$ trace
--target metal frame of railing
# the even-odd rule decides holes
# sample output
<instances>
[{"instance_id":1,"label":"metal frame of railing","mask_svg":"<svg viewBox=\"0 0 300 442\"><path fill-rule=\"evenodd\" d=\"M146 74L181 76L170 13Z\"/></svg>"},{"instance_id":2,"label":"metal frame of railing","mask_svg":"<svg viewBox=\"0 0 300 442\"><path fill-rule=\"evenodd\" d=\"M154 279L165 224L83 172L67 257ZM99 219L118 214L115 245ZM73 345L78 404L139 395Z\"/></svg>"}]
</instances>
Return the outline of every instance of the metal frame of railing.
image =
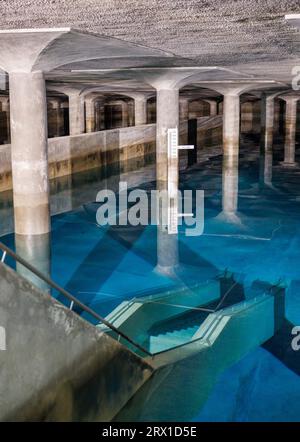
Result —
<instances>
[{"instance_id":1,"label":"metal frame of railing","mask_svg":"<svg viewBox=\"0 0 300 442\"><path fill-rule=\"evenodd\" d=\"M0 248L3 252L1 260L3 264L7 255L14 259L14 260L22 265L47 284L51 287L56 290L60 293L65 297L70 300L71 304L70 308L71 310L74 304L75 304L98 321L103 324L118 335L118 338L122 337L124 339L132 345L147 355L153 357L153 354L136 342L129 337L93 310L84 304L71 294L52 280L43 274L37 269L1 242L0 243Z\"/></svg>"}]
</instances>

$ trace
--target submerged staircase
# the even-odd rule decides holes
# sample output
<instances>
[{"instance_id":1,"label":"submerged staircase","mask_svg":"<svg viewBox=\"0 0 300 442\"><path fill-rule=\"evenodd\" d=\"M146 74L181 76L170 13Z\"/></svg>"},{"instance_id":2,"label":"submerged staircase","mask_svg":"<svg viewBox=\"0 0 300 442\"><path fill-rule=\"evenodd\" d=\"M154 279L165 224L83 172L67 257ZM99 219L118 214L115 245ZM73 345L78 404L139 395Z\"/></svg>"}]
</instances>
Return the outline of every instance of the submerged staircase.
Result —
<instances>
[{"instance_id":1,"label":"submerged staircase","mask_svg":"<svg viewBox=\"0 0 300 442\"><path fill-rule=\"evenodd\" d=\"M149 344L149 348L150 352L154 354L162 351L168 348L176 347L189 342L197 331L199 327L197 325L195 326L189 327L160 334L155 336L155 335L150 336Z\"/></svg>"},{"instance_id":2,"label":"submerged staircase","mask_svg":"<svg viewBox=\"0 0 300 442\"><path fill-rule=\"evenodd\" d=\"M209 352L214 354L217 361L222 353L224 360L235 361L252 349L262 344L273 336L280 327L285 316L285 290L283 286L256 281L244 291L243 286L234 281L232 275L190 287L182 287L163 293L157 293L123 302L105 318L119 329L130 336L153 356L144 358L156 368L166 365L170 365L199 352ZM112 335L111 331L100 325L103 330ZM132 347L131 349L141 355L138 351Z\"/></svg>"}]
</instances>

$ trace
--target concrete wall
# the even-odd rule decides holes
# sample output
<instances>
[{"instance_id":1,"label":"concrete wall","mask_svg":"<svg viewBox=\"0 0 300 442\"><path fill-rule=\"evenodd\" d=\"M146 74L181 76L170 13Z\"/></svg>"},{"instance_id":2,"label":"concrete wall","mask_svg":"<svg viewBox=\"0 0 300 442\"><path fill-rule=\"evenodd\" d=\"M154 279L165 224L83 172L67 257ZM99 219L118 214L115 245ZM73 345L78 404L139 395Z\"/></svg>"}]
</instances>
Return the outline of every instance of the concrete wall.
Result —
<instances>
[{"instance_id":1,"label":"concrete wall","mask_svg":"<svg viewBox=\"0 0 300 442\"><path fill-rule=\"evenodd\" d=\"M134 354L114 340L82 319L49 296L41 292L9 268L0 263L0 326L6 328L6 351L0 351L0 421L107 421L113 418L141 386L152 375L152 368Z\"/></svg>"},{"instance_id":2,"label":"concrete wall","mask_svg":"<svg viewBox=\"0 0 300 442\"><path fill-rule=\"evenodd\" d=\"M83 134L74 136L67 136L52 138L48 138L49 175L51 179L65 176L95 168L116 165L125 173L133 169L129 161L142 159L141 167L145 157L149 157L155 153L156 124L148 124L146 125L129 127ZM11 162L11 147L9 143L5 145L0 145L0 192L6 191L12 189ZM198 118L198 134L201 145L204 140L206 131L222 125L222 116L204 117ZM180 126L180 142L185 144L187 137L187 121L183 121Z\"/></svg>"},{"instance_id":3,"label":"concrete wall","mask_svg":"<svg viewBox=\"0 0 300 442\"><path fill-rule=\"evenodd\" d=\"M130 160L143 159L148 156L155 154L155 144L156 124L147 124L142 126L135 126L71 136L51 138L48 139L49 173L50 179L61 177L88 170L99 167L109 166L113 164L120 166L123 172L130 171L131 167L128 163ZM10 144L0 145L0 192L12 189ZM212 129L222 124L222 116L206 117L198 118L198 129L203 135L207 129ZM180 124L180 142L186 142L187 132L187 122L185 121Z\"/></svg>"},{"instance_id":4,"label":"concrete wall","mask_svg":"<svg viewBox=\"0 0 300 442\"><path fill-rule=\"evenodd\" d=\"M126 161L135 158L142 158L146 155L155 153L155 124L139 126L123 128L71 136L52 138L48 139L49 174L51 179L64 176L102 166L118 163L123 164L126 168ZM10 145L0 145L0 192L8 190L12 188Z\"/></svg>"}]
</instances>

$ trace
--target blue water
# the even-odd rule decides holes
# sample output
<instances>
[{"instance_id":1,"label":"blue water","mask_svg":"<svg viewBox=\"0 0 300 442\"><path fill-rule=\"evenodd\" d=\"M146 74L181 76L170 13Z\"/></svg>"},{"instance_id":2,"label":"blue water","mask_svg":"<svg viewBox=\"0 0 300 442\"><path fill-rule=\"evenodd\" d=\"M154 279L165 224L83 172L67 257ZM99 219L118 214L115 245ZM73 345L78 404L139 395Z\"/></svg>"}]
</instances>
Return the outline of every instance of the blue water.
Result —
<instances>
[{"instance_id":1,"label":"blue water","mask_svg":"<svg viewBox=\"0 0 300 442\"><path fill-rule=\"evenodd\" d=\"M220 216L222 204L222 156L217 156L188 170L181 172L181 187L187 189L205 189L205 225L204 234L198 237L185 236L182 227L178 235L180 263L179 280L187 284L197 281L205 281L218 275L226 269L235 274L247 289L256 278L274 284L280 280L287 286L286 301L286 320L289 325L300 325L300 226L299 222L300 206L300 169L284 169L278 164L282 157L282 149L275 152L272 186L262 186L259 174L259 151L255 141L246 140L241 149L239 175L238 223L231 223ZM157 375L151 395L144 388L120 415L119 419L130 420L244 421L300 421L300 354L291 350L291 336L289 327L265 345L255 349L220 374L208 374L197 356L181 362L170 372ZM177 284L175 280L156 272L156 230L155 226L141 227L104 228L98 226L93 215L82 206L74 211L52 217L51 259L51 276L58 283L102 315L107 315L125 299L130 299L153 289L165 290ZM12 235L0 239L12 246Z\"/></svg>"}]
</instances>

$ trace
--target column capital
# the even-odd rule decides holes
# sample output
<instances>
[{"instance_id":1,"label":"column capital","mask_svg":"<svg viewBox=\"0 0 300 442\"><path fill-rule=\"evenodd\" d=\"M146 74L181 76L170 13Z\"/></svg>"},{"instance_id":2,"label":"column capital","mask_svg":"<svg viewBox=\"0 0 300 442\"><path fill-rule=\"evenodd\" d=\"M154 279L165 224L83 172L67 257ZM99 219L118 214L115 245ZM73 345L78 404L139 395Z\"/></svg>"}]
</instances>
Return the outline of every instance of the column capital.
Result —
<instances>
[{"instance_id":1,"label":"column capital","mask_svg":"<svg viewBox=\"0 0 300 442\"><path fill-rule=\"evenodd\" d=\"M74 62L103 58L120 57L145 57L149 56L166 57L173 57L173 54L157 49L149 48L122 40L85 31L68 28L17 29L1 30L0 35L1 46L0 55L0 65L1 69L7 72L32 72L38 69L48 72L60 66Z\"/></svg>"},{"instance_id":2,"label":"column capital","mask_svg":"<svg viewBox=\"0 0 300 442\"><path fill-rule=\"evenodd\" d=\"M298 102L296 101L300 100L300 95L292 94L294 95L281 95L277 98L279 98L285 101L286 102Z\"/></svg>"},{"instance_id":3,"label":"column capital","mask_svg":"<svg viewBox=\"0 0 300 442\"><path fill-rule=\"evenodd\" d=\"M83 97L82 93L84 88L80 85L75 85L64 83L47 83L46 88L47 86L47 91L50 91L55 93L59 92L64 94L69 97L75 97L80 95Z\"/></svg>"},{"instance_id":4,"label":"column capital","mask_svg":"<svg viewBox=\"0 0 300 442\"><path fill-rule=\"evenodd\" d=\"M61 101L59 97L47 97L47 101L53 105L51 106L55 109L60 108Z\"/></svg>"},{"instance_id":5,"label":"column capital","mask_svg":"<svg viewBox=\"0 0 300 442\"><path fill-rule=\"evenodd\" d=\"M155 92L126 92L128 91L120 93L123 95L133 99L136 101L146 101L151 97L155 96Z\"/></svg>"},{"instance_id":6,"label":"column capital","mask_svg":"<svg viewBox=\"0 0 300 442\"><path fill-rule=\"evenodd\" d=\"M263 91L261 94L261 99L270 100L272 100L278 97L279 97L280 94L282 94L282 91L276 91L278 92L270 91Z\"/></svg>"},{"instance_id":7,"label":"column capital","mask_svg":"<svg viewBox=\"0 0 300 442\"><path fill-rule=\"evenodd\" d=\"M234 89L225 89L222 91L222 95L225 97L240 97L242 90L241 89L237 89L233 88Z\"/></svg>"},{"instance_id":8,"label":"column capital","mask_svg":"<svg viewBox=\"0 0 300 442\"><path fill-rule=\"evenodd\" d=\"M97 101L102 102L106 101L105 100L105 97L100 95L96 95L90 96L84 95L83 97L85 101L85 102L90 103L96 103Z\"/></svg>"}]
</instances>

